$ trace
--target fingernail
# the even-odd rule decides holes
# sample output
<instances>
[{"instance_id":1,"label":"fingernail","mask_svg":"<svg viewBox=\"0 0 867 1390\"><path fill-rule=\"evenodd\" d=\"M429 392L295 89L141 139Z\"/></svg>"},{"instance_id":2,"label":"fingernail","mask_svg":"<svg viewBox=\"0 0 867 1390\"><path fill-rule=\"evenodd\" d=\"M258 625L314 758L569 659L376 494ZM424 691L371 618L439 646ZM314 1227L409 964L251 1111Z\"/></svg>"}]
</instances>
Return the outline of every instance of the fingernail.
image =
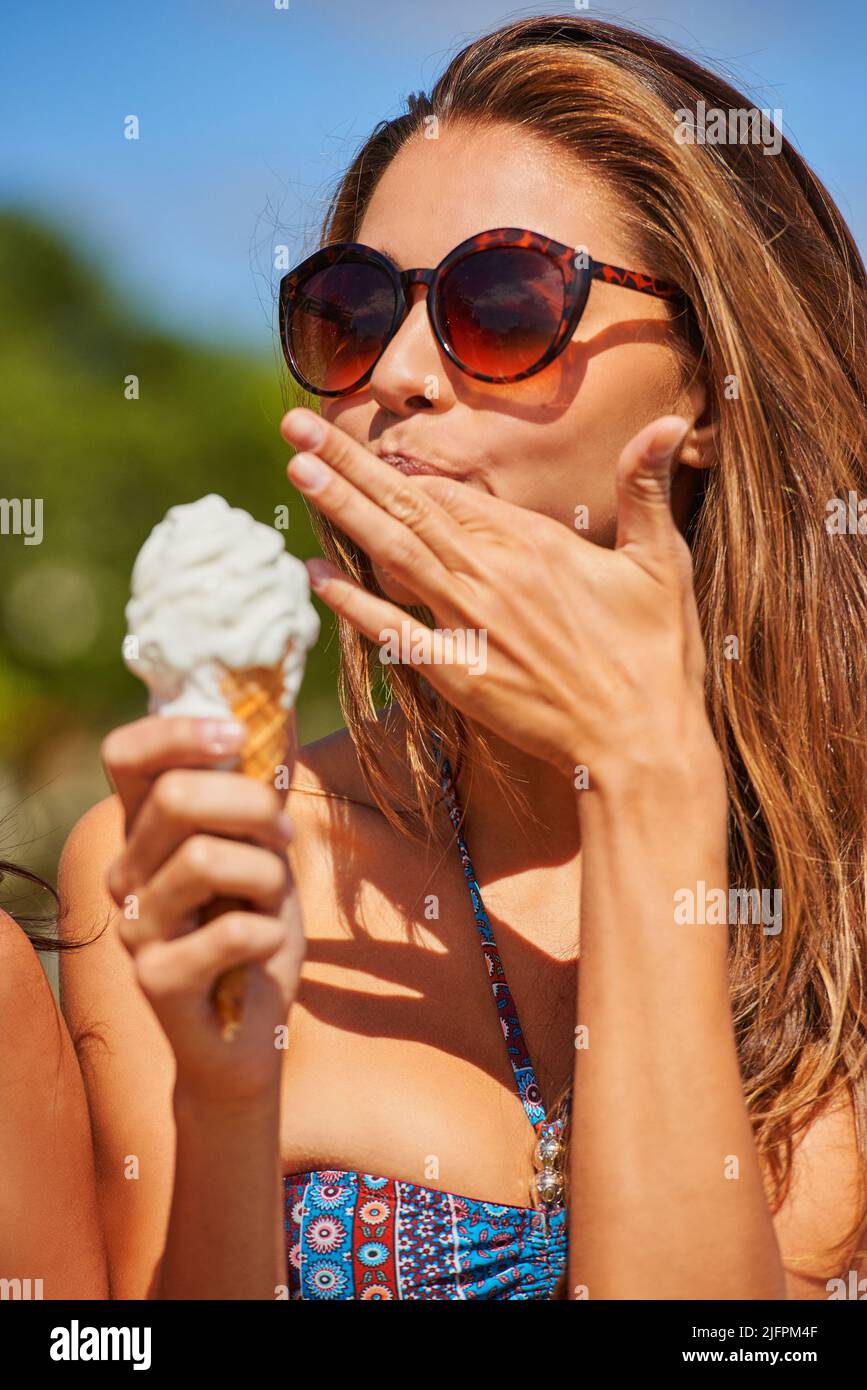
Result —
<instances>
[{"instance_id":1,"label":"fingernail","mask_svg":"<svg viewBox=\"0 0 867 1390\"><path fill-rule=\"evenodd\" d=\"M278 828L281 834L287 839L291 839L294 837L295 829L294 823L290 816L284 812L281 812L277 819Z\"/></svg>"},{"instance_id":2,"label":"fingernail","mask_svg":"<svg viewBox=\"0 0 867 1390\"><path fill-rule=\"evenodd\" d=\"M303 448L316 448L324 442L325 434L325 429L320 419L314 413L307 412L299 414L293 413L288 420L288 431L293 441Z\"/></svg>"},{"instance_id":3,"label":"fingernail","mask_svg":"<svg viewBox=\"0 0 867 1390\"><path fill-rule=\"evenodd\" d=\"M315 592L319 592L325 585L331 577L326 562L320 559L314 558L307 562L308 573L311 587Z\"/></svg>"},{"instance_id":4,"label":"fingernail","mask_svg":"<svg viewBox=\"0 0 867 1390\"><path fill-rule=\"evenodd\" d=\"M328 480L328 469L314 454L300 453L293 458L290 464L290 475L294 483L303 491L312 492L320 490Z\"/></svg>"},{"instance_id":5,"label":"fingernail","mask_svg":"<svg viewBox=\"0 0 867 1390\"><path fill-rule=\"evenodd\" d=\"M200 726L200 736L203 745L213 752L222 753L238 749L242 746L246 738L246 728L241 722L233 720L224 721L220 720L203 720Z\"/></svg>"},{"instance_id":6,"label":"fingernail","mask_svg":"<svg viewBox=\"0 0 867 1390\"><path fill-rule=\"evenodd\" d=\"M647 457L655 461L662 461L673 456L685 438L689 430L689 422L679 419L668 422L665 427L660 428L652 446L647 450Z\"/></svg>"}]
</instances>

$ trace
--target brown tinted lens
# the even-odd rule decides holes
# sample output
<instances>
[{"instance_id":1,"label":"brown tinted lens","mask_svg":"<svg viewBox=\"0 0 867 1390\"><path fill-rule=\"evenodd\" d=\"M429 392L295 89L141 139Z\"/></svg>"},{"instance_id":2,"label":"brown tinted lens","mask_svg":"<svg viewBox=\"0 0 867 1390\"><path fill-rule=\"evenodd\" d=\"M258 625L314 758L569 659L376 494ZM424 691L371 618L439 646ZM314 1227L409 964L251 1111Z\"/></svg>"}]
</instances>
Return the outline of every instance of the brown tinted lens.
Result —
<instances>
[{"instance_id":1,"label":"brown tinted lens","mask_svg":"<svg viewBox=\"0 0 867 1390\"><path fill-rule=\"evenodd\" d=\"M559 330L565 299L564 281L558 266L539 251L522 247L496 247L475 252L456 264L444 278L439 297L439 314L445 336L463 366L489 377L513 377L531 368L542 358Z\"/></svg>"},{"instance_id":2,"label":"brown tinted lens","mask_svg":"<svg viewBox=\"0 0 867 1390\"><path fill-rule=\"evenodd\" d=\"M381 267L363 262L343 262L314 273L301 287L289 316L287 331L291 353L302 375L314 388L327 391L347 390L360 381L373 364L384 347L395 313L395 292L390 278Z\"/></svg>"}]
</instances>

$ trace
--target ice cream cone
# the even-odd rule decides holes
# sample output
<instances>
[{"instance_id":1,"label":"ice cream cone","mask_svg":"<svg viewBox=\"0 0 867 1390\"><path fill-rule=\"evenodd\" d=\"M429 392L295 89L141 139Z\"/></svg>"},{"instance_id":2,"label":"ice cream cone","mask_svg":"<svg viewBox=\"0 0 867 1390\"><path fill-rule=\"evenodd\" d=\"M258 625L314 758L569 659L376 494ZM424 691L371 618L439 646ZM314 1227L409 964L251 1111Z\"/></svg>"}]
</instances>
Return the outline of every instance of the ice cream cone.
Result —
<instances>
[{"instance_id":1,"label":"ice cream cone","mask_svg":"<svg viewBox=\"0 0 867 1390\"><path fill-rule=\"evenodd\" d=\"M250 668L240 671L227 670L221 682L222 691L234 717L244 724L247 730L247 738L240 754L237 770L265 784L276 785L277 770L286 764L288 751L287 709L284 702L283 666ZM247 966L236 966L219 978L214 989L214 1004L224 1041L231 1041L239 1032L247 984ZM203 920L210 921L225 912L245 907L241 900L219 898L212 903Z\"/></svg>"},{"instance_id":2,"label":"ice cream cone","mask_svg":"<svg viewBox=\"0 0 867 1390\"><path fill-rule=\"evenodd\" d=\"M230 713L245 725L248 737L235 767L257 780L278 787L277 770L291 761L289 714L300 691L306 656L319 637L319 619L311 602L307 571L300 560L286 551L283 535L213 493L194 502L173 507L153 529L136 558L126 612L128 632L123 655L128 667L150 688L149 710L153 714L223 720ZM211 992L224 1038L231 1040L239 1030L247 984L247 968L228 970ZM204 921L249 904L225 898L212 902L203 916Z\"/></svg>"}]
</instances>

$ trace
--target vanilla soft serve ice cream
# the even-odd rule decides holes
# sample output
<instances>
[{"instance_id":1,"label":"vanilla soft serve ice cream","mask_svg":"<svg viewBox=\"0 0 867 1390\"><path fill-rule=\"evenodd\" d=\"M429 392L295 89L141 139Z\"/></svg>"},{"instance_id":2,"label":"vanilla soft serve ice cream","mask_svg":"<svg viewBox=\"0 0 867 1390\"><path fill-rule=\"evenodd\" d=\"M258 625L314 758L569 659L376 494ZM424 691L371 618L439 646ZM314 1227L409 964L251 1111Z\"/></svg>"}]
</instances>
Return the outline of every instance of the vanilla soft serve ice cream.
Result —
<instances>
[{"instance_id":1,"label":"vanilla soft serve ice cream","mask_svg":"<svg viewBox=\"0 0 867 1390\"><path fill-rule=\"evenodd\" d=\"M293 707L303 676L306 655L319 636L319 619L311 603L307 572L301 561L287 552L280 534L213 493L190 504L172 507L143 544L133 568L131 597L126 608L128 632L123 654L128 667L149 686L151 713L228 719L232 713L222 686L226 671L281 667L284 707Z\"/></svg>"}]
</instances>

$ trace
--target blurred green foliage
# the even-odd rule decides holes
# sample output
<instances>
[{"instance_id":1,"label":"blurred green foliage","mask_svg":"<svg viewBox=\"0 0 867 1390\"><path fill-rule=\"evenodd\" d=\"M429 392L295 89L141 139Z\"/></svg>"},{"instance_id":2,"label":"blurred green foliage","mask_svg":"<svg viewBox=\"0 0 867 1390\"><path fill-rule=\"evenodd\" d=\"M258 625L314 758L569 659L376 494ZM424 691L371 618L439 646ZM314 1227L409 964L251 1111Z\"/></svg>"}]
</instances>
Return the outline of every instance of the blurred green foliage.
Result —
<instances>
[{"instance_id":1,"label":"blurred green foliage","mask_svg":"<svg viewBox=\"0 0 867 1390\"><path fill-rule=\"evenodd\" d=\"M0 439L0 498L43 498L43 540L27 546L22 535L0 533L0 852L53 877L59 848L78 816L107 790L99 762L99 741L110 728L145 713L145 690L123 665L121 650L131 567L142 542L169 507L215 491L270 525L288 505L287 547L302 558L318 552L304 506L284 476L289 450L277 434L280 415L294 400L275 354L257 359L182 342L146 327L100 272L49 228L19 214L0 214L0 378L4 403ZM336 647L332 616L318 604L324 633L310 659L298 711L302 741L318 737L341 724L336 697ZM126 379L138 377L139 399L127 399Z\"/></svg>"}]
</instances>

